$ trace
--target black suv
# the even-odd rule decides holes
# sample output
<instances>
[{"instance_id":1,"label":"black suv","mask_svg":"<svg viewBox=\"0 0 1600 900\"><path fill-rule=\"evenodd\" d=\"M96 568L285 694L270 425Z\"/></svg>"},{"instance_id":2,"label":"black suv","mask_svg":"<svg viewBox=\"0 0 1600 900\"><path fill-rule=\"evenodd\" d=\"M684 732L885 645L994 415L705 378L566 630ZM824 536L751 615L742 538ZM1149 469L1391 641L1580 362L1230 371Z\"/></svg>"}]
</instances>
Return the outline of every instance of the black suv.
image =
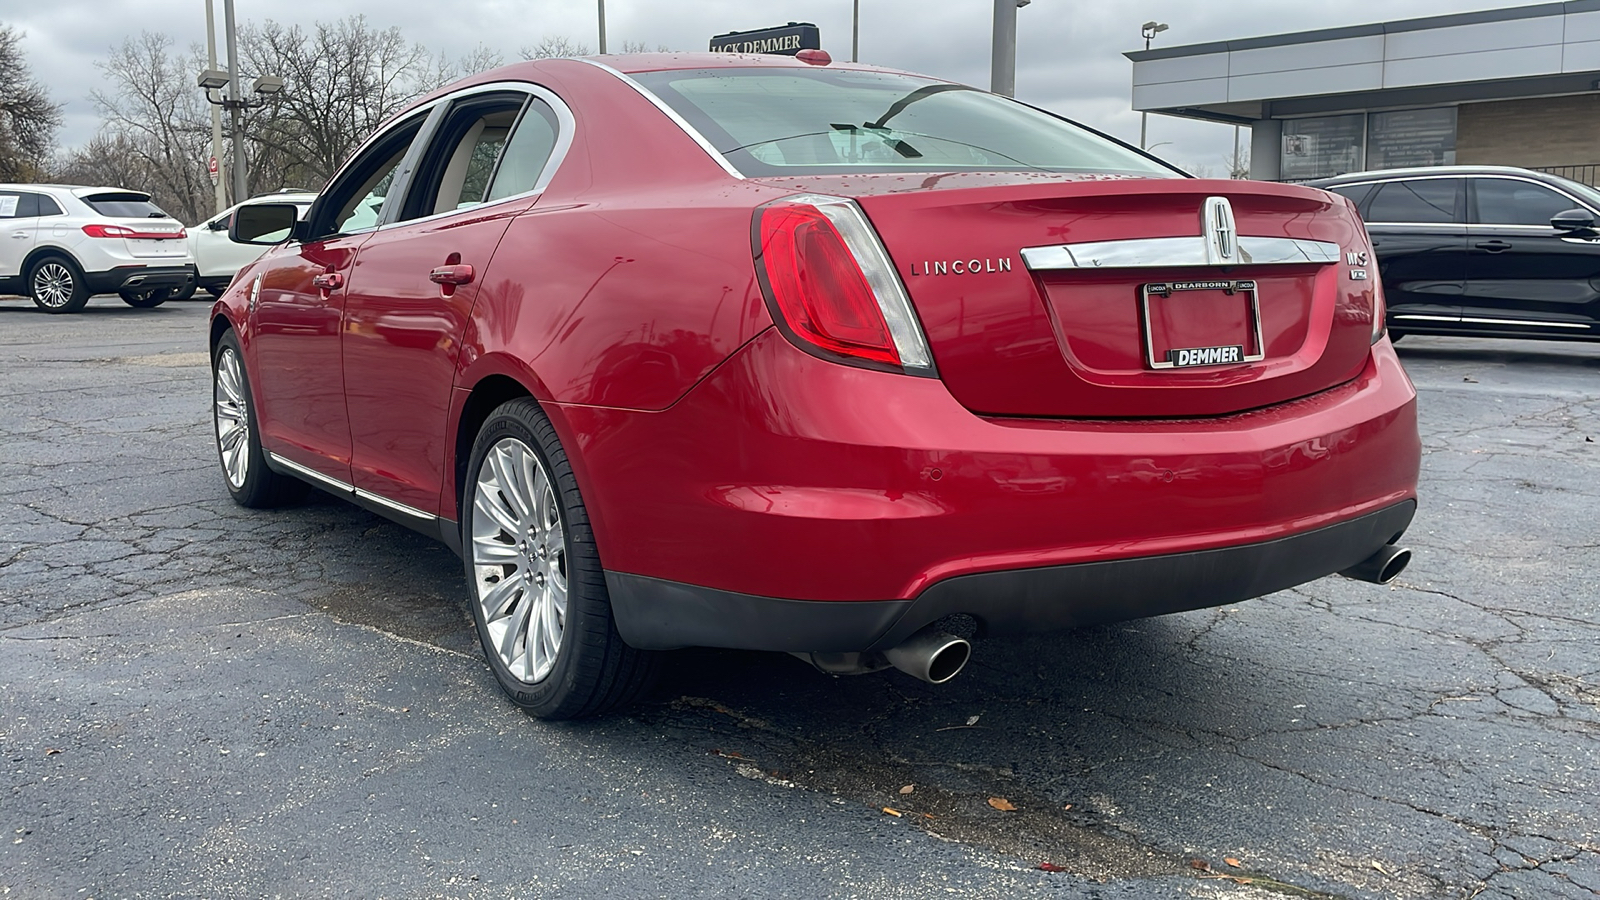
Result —
<instances>
[{"instance_id":1,"label":"black suv","mask_svg":"<svg viewBox=\"0 0 1600 900\"><path fill-rule=\"evenodd\" d=\"M1388 327L1396 339L1408 333L1600 341L1600 190L1563 178L1518 168L1453 166L1368 172L1315 181L1311 185L1343 195L1356 205L1371 236L1388 305Z\"/></svg>"}]
</instances>

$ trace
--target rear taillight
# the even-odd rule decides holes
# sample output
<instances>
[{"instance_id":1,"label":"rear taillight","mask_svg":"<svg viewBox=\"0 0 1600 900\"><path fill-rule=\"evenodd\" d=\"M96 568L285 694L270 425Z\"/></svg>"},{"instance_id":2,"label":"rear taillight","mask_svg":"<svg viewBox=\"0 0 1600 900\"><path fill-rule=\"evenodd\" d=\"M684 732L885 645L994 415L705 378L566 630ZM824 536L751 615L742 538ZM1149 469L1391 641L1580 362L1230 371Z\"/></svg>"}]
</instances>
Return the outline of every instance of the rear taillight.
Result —
<instances>
[{"instance_id":1,"label":"rear taillight","mask_svg":"<svg viewBox=\"0 0 1600 900\"><path fill-rule=\"evenodd\" d=\"M132 237L134 233L133 229L115 225L91 224L82 227L83 232L90 237L101 238L121 238Z\"/></svg>"},{"instance_id":2,"label":"rear taillight","mask_svg":"<svg viewBox=\"0 0 1600 900\"><path fill-rule=\"evenodd\" d=\"M837 361L926 375L933 375L931 355L907 297L875 233L853 200L804 194L770 204L758 210L754 230L756 259L775 317L787 335L804 349Z\"/></svg>"},{"instance_id":3,"label":"rear taillight","mask_svg":"<svg viewBox=\"0 0 1600 900\"><path fill-rule=\"evenodd\" d=\"M142 231L124 226L109 224L90 224L82 227L82 231L88 236L96 238L170 239L181 239L186 238L186 229L181 228L176 231Z\"/></svg>"}]
</instances>

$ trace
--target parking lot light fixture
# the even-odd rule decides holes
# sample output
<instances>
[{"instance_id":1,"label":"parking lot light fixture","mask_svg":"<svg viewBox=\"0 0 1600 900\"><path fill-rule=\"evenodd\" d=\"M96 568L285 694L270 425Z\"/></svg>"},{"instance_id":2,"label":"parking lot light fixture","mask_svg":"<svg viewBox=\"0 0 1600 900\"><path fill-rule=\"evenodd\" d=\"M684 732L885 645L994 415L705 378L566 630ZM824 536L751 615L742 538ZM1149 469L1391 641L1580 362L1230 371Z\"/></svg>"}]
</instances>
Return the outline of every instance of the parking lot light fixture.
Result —
<instances>
[{"instance_id":1,"label":"parking lot light fixture","mask_svg":"<svg viewBox=\"0 0 1600 900\"><path fill-rule=\"evenodd\" d=\"M197 87L208 90L218 90L226 86L230 80L229 72L216 69L206 69L199 73L197 80Z\"/></svg>"},{"instance_id":2,"label":"parking lot light fixture","mask_svg":"<svg viewBox=\"0 0 1600 900\"><path fill-rule=\"evenodd\" d=\"M253 93L265 97L280 93L284 87L284 81L281 77L273 76L260 76L253 81L251 89Z\"/></svg>"}]
</instances>

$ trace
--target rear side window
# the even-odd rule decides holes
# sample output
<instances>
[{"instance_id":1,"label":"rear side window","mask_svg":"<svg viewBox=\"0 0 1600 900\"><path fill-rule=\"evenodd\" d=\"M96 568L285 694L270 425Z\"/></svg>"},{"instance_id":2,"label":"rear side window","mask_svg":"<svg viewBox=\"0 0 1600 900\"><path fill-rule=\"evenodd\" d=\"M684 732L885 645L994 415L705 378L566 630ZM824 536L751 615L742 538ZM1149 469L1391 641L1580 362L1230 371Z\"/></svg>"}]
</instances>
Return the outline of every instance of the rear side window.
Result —
<instances>
[{"instance_id":1,"label":"rear side window","mask_svg":"<svg viewBox=\"0 0 1600 900\"><path fill-rule=\"evenodd\" d=\"M903 74L821 69L730 68L639 73L633 76L704 135L742 173L748 175L904 171L1036 171L1119 174L1149 177L1181 177L1179 173L1087 129L1016 102L971 88Z\"/></svg>"},{"instance_id":2,"label":"rear side window","mask_svg":"<svg viewBox=\"0 0 1600 900\"><path fill-rule=\"evenodd\" d=\"M1387 182L1379 186L1371 201L1365 218L1367 222L1382 223L1445 224L1460 222L1462 179L1434 178Z\"/></svg>"},{"instance_id":3,"label":"rear side window","mask_svg":"<svg viewBox=\"0 0 1600 900\"><path fill-rule=\"evenodd\" d=\"M1346 197L1354 205L1359 208L1372 189L1372 184L1359 184L1361 185L1335 186L1327 188L1330 192Z\"/></svg>"},{"instance_id":4,"label":"rear side window","mask_svg":"<svg viewBox=\"0 0 1600 900\"><path fill-rule=\"evenodd\" d=\"M65 215L65 213L53 198L45 195L38 195L39 213L41 217Z\"/></svg>"},{"instance_id":5,"label":"rear side window","mask_svg":"<svg viewBox=\"0 0 1600 900\"><path fill-rule=\"evenodd\" d=\"M146 194L130 193L102 193L83 197L84 202L101 215L117 218L164 218L168 215L153 203Z\"/></svg>"},{"instance_id":6,"label":"rear side window","mask_svg":"<svg viewBox=\"0 0 1600 900\"><path fill-rule=\"evenodd\" d=\"M498 162L493 181L484 199L491 201L530 191L535 187L555 147L559 129L555 114L548 105L538 98L532 98L529 102Z\"/></svg>"},{"instance_id":7,"label":"rear side window","mask_svg":"<svg viewBox=\"0 0 1600 900\"><path fill-rule=\"evenodd\" d=\"M1580 207L1576 201L1551 189L1525 181L1511 179L1479 178L1474 183L1476 222L1486 224L1549 226L1552 218L1559 213Z\"/></svg>"}]
</instances>

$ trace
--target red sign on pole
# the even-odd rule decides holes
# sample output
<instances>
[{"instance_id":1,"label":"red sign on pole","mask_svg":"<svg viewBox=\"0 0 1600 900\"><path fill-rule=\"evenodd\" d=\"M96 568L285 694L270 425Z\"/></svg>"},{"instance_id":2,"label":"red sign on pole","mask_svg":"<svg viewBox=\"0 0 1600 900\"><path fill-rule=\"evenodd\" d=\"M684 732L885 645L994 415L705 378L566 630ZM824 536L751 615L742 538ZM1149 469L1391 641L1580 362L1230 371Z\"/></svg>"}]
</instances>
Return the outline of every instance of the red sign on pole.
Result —
<instances>
[{"instance_id":1,"label":"red sign on pole","mask_svg":"<svg viewBox=\"0 0 1600 900\"><path fill-rule=\"evenodd\" d=\"M215 156L210 156L208 163L208 171L210 179L214 184L218 183L220 178L220 169L218 161Z\"/></svg>"}]
</instances>

